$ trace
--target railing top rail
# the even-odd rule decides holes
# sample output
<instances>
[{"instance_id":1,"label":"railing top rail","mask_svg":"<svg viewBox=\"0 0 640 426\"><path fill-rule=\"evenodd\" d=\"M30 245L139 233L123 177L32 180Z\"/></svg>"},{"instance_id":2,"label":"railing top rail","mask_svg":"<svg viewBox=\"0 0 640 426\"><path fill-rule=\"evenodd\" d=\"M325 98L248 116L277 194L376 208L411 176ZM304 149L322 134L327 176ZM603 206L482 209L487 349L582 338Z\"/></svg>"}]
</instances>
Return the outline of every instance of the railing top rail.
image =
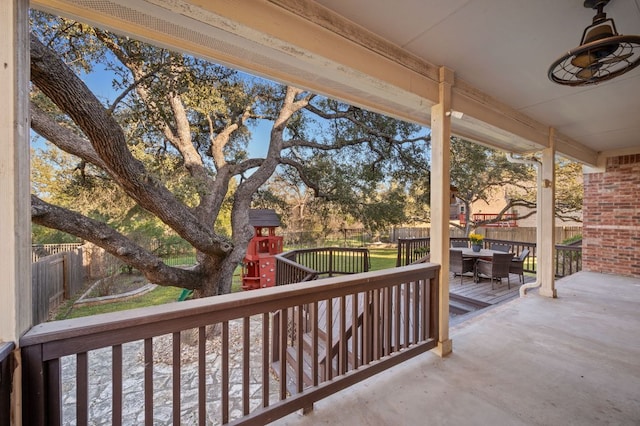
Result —
<instances>
[{"instance_id":1,"label":"railing top rail","mask_svg":"<svg viewBox=\"0 0 640 426\"><path fill-rule=\"evenodd\" d=\"M334 251L357 252L367 253L369 249L361 247L354 248L344 247L331 246L327 247L308 248L294 249L285 253L319 252Z\"/></svg>"},{"instance_id":2,"label":"railing top rail","mask_svg":"<svg viewBox=\"0 0 640 426\"><path fill-rule=\"evenodd\" d=\"M555 245L555 247L556 249L568 251L582 251L582 247L580 246L568 245L564 245L559 244Z\"/></svg>"},{"instance_id":3,"label":"railing top rail","mask_svg":"<svg viewBox=\"0 0 640 426\"><path fill-rule=\"evenodd\" d=\"M284 263L301 270L310 274L314 274L317 272L311 268L309 268L290 259L294 255L296 251L295 250L276 255L275 258Z\"/></svg>"},{"instance_id":4,"label":"railing top rail","mask_svg":"<svg viewBox=\"0 0 640 426\"><path fill-rule=\"evenodd\" d=\"M166 334L197 327L274 311L282 308L350 294L361 291L383 288L391 281L402 282L436 278L440 266L435 264L420 264L347 276L334 277L316 281L266 288L249 292L236 293L170 304L141 308L74 319L50 322L37 325L24 335L20 341L22 347L43 343L43 359L46 360L112 345ZM92 339L87 339L86 335L91 335Z\"/></svg>"},{"instance_id":5,"label":"railing top rail","mask_svg":"<svg viewBox=\"0 0 640 426\"><path fill-rule=\"evenodd\" d=\"M12 342L0 342L0 361L2 361L6 359L11 353L15 347L15 344Z\"/></svg>"}]
</instances>

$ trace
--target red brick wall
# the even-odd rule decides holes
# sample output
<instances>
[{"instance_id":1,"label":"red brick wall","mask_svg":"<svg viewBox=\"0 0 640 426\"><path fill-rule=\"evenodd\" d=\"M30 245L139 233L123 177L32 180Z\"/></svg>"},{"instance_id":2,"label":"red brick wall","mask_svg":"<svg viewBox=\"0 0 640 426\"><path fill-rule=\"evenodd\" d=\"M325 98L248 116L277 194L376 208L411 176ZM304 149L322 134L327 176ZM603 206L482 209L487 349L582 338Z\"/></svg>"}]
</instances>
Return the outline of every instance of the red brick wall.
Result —
<instances>
[{"instance_id":1,"label":"red brick wall","mask_svg":"<svg viewBox=\"0 0 640 426\"><path fill-rule=\"evenodd\" d=\"M601 173L584 174L583 270L595 272L611 273L629 276L640 277L640 154L635 154L608 158L605 171Z\"/></svg>"}]
</instances>

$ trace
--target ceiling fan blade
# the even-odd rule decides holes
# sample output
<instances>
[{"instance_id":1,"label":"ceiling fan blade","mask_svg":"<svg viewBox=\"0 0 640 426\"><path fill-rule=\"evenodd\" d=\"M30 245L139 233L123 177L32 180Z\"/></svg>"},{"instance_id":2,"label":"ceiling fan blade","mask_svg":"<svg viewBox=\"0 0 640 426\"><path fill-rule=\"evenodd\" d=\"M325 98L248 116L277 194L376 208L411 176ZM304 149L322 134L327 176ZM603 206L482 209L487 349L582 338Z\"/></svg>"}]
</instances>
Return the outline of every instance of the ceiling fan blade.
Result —
<instances>
[{"instance_id":1,"label":"ceiling fan blade","mask_svg":"<svg viewBox=\"0 0 640 426\"><path fill-rule=\"evenodd\" d=\"M605 59L598 61L602 64L613 64L627 59L632 56L633 56L633 52L629 53L627 53L623 55L616 56L611 58Z\"/></svg>"}]
</instances>

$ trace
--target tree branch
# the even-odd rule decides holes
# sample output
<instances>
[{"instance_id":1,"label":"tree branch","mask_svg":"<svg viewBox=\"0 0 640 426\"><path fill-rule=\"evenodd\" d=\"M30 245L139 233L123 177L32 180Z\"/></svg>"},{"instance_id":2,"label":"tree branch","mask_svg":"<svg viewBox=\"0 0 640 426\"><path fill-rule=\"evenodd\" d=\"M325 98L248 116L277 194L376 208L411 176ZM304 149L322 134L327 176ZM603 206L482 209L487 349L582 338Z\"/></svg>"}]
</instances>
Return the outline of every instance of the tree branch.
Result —
<instances>
[{"instance_id":1,"label":"tree branch","mask_svg":"<svg viewBox=\"0 0 640 426\"><path fill-rule=\"evenodd\" d=\"M31 199L31 211L32 221L37 224L72 234L98 245L114 256L144 273L146 278L155 284L193 289L200 287L202 276L198 270L189 270L171 267L163 263L162 259L152 254L123 235L103 223L63 208L49 204L32 194Z\"/></svg>"},{"instance_id":2,"label":"tree branch","mask_svg":"<svg viewBox=\"0 0 640 426\"><path fill-rule=\"evenodd\" d=\"M217 255L223 255L232 249L231 244L225 239L213 233L211 227L200 222L186 206L178 201L172 193L160 182L148 173L141 162L134 158L128 149L126 139L120 126L79 78L52 52L47 49L32 33L31 38L31 81L63 111L67 113L89 139L98 155L106 165L106 169L125 192L143 207L153 213L172 228L182 237L202 252Z\"/></svg>"},{"instance_id":3,"label":"tree branch","mask_svg":"<svg viewBox=\"0 0 640 426\"><path fill-rule=\"evenodd\" d=\"M59 124L32 102L30 104L31 126L34 131L64 151L76 156L83 160L107 171L107 166L98 155L90 142L72 131L68 128L64 127Z\"/></svg>"}]
</instances>

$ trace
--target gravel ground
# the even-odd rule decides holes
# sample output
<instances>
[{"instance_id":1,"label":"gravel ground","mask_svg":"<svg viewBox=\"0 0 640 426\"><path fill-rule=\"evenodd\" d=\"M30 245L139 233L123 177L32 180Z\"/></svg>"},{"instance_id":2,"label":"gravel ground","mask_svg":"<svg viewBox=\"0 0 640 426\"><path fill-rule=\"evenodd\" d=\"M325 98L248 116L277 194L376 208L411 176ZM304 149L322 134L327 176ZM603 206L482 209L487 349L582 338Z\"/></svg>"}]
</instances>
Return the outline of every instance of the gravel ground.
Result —
<instances>
[{"instance_id":1,"label":"gravel ground","mask_svg":"<svg viewBox=\"0 0 640 426\"><path fill-rule=\"evenodd\" d=\"M123 424L135 425L144 424L144 343L140 341L123 344ZM111 347L89 352L89 425L111 425L112 391ZM166 335L153 339L154 425L172 425L173 400L172 391L173 378L172 365L172 335ZM181 340L181 399L180 404L182 425L197 424L198 382L197 344L188 344L189 339L197 342L197 338L186 335ZM221 367L221 337L213 335L206 339L206 362L207 424L221 424L221 410L222 382ZM229 323L229 355L230 375L229 394L231 419L242 417L242 321L238 320ZM262 405L262 316L255 316L250 320L250 411ZM75 387L76 357L64 357L62 363L63 425L76 425L76 394ZM271 374L270 391L270 402L278 401L279 384Z\"/></svg>"}]
</instances>

